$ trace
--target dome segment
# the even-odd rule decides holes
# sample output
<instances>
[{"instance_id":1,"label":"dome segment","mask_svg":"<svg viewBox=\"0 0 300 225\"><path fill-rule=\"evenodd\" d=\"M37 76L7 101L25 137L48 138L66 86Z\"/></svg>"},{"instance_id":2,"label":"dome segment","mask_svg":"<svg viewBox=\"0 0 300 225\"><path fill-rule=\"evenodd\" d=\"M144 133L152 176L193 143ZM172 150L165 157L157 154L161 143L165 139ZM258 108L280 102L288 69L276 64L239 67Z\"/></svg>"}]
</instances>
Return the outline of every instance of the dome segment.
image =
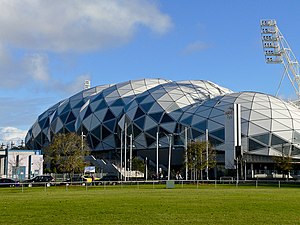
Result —
<instances>
[{"instance_id":1,"label":"dome segment","mask_svg":"<svg viewBox=\"0 0 300 225\"><path fill-rule=\"evenodd\" d=\"M300 110L289 103L270 95L254 92L240 92L217 97L206 101L201 104L195 105L186 111L181 118L180 123L184 126L188 126L190 131L189 134L191 139L200 139L204 140L205 130L208 129L210 141L215 145L218 150L225 150L227 142L233 140L226 140L226 116L227 109L235 104L241 104L241 122L242 144L242 151L251 154L272 156L285 154L295 157L300 157Z\"/></svg>"},{"instance_id":2,"label":"dome segment","mask_svg":"<svg viewBox=\"0 0 300 225\"><path fill-rule=\"evenodd\" d=\"M138 149L155 148L156 142L156 133L159 132L161 136L161 140L160 144L164 146L164 147L168 145L166 134L172 134L178 131L180 124L178 123L184 111L186 110L192 105L222 94L231 93L229 89L221 88L209 81L196 80L198 81L187 81L173 82L160 85L145 92L137 97L125 107L125 112L126 120L129 121L129 128L133 134L134 138L134 143Z\"/></svg>"},{"instance_id":3,"label":"dome segment","mask_svg":"<svg viewBox=\"0 0 300 225\"><path fill-rule=\"evenodd\" d=\"M142 93L161 84L171 82L163 79L142 79L140 80L134 80L121 83L112 86L103 91L103 92L93 96L80 110L79 115L76 121L75 128L79 134L83 132L94 150L109 150L114 149L120 146L120 139L116 136L117 128L117 122L123 114L125 105L129 103L133 99Z\"/></svg>"},{"instance_id":4,"label":"dome segment","mask_svg":"<svg viewBox=\"0 0 300 225\"><path fill-rule=\"evenodd\" d=\"M37 120L27 133L25 140L26 146L35 149L41 149L44 145L49 143L52 138L53 134L61 132L75 132L74 125L80 109L85 102L92 96L97 93L98 93L111 86L112 85L102 85L87 89L86 89L74 95L67 99L63 100L56 104L51 107L39 116Z\"/></svg>"}]
</instances>

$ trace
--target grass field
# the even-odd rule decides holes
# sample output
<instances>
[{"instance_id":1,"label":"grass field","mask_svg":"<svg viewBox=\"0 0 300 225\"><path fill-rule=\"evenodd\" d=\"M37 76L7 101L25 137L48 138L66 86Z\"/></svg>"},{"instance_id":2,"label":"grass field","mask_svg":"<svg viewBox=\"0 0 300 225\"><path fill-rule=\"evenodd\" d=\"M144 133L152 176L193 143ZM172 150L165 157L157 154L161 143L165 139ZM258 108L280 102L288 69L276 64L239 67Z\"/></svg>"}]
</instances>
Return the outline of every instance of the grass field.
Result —
<instances>
[{"instance_id":1,"label":"grass field","mask_svg":"<svg viewBox=\"0 0 300 225\"><path fill-rule=\"evenodd\" d=\"M66 187L51 187L46 189L42 187L24 188L23 193L21 188L0 188L0 224L300 224L300 188L284 187L286 188L266 187L257 188L251 187L220 186L216 188L212 185L199 186L198 190L195 186L177 187L173 189L165 189L163 185L152 190L152 185L145 186L103 187L69 187L66 191Z\"/></svg>"}]
</instances>

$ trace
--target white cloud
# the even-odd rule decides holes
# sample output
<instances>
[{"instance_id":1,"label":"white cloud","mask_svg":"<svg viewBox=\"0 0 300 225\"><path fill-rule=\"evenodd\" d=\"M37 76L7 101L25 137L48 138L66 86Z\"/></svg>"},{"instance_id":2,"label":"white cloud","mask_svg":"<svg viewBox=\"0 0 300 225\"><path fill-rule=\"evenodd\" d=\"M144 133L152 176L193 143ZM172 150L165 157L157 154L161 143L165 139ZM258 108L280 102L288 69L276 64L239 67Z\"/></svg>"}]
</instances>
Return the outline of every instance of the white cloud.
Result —
<instances>
[{"instance_id":1,"label":"white cloud","mask_svg":"<svg viewBox=\"0 0 300 225\"><path fill-rule=\"evenodd\" d=\"M51 74L50 61L48 56L50 52L58 53L95 51L124 44L132 38L136 30L141 26L147 27L155 33L162 34L166 32L173 26L169 16L161 12L158 6L152 2L145 0L130 0L126 1L118 0L63 0L65 1L57 0L0 0L0 26L1 30L0 35L0 88L4 88L8 89L22 87L36 87L35 89L46 91L52 90L71 93L82 89L83 79L88 79L88 75L82 75L71 81L63 83Z\"/></svg>"},{"instance_id":2,"label":"white cloud","mask_svg":"<svg viewBox=\"0 0 300 225\"><path fill-rule=\"evenodd\" d=\"M79 75L73 80L68 82L64 82L55 78L50 76L49 69L49 62L47 54L26 54L22 59L16 59L12 58L10 54L4 50L0 56L0 81L0 88L8 89L23 86L23 87L34 84L36 92L40 90L47 91L56 91L68 94L73 94L78 91L83 89L84 80L91 78L88 74L83 75Z\"/></svg>"},{"instance_id":3,"label":"white cloud","mask_svg":"<svg viewBox=\"0 0 300 225\"><path fill-rule=\"evenodd\" d=\"M5 145L12 142L16 144L20 144L22 140L24 141L27 131L21 130L17 128L13 127L0 127L0 144L4 143L3 144Z\"/></svg>"},{"instance_id":4,"label":"white cloud","mask_svg":"<svg viewBox=\"0 0 300 225\"><path fill-rule=\"evenodd\" d=\"M26 68L25 72L29 74L28 75L32 77L33 80L45 82L49 81L50 78L48 72L48 58L46 54L39 54L35 53L37 54L30 54L25 57L23 61L24 65L24 69Z\"/></svg>"},{"instance_id":5,"label":"white cloud","mask_svg":"<svg viewBox=\"0 0 300 225\"><path fill-rule=\"evenodd\" d=\"M210 45L204 42L200 41L196 41L194 42L189 44L183 49L182 53L186 55L187 55L198 52L205 50L211 47Z\"/></svg>"},{"instance_id":6,"label":"white cloud","mask_svg":"<svg viewBox=\"0 0 300 225\"><path fill-rule=\"evenodd\" d=\"M164 33L169 30L172 25L171 20L169 16L161 12L155 4L145 0L131 0L127 1L117 0L63 0L65 1L57 0L0 0L0 43L19 48L23 48L33 50L43 50L55 52L74 51L93 51L121 44L128 41L132 37L138 26L144 26L149 28L156 33Z\"/></svg>"}]
</instances>

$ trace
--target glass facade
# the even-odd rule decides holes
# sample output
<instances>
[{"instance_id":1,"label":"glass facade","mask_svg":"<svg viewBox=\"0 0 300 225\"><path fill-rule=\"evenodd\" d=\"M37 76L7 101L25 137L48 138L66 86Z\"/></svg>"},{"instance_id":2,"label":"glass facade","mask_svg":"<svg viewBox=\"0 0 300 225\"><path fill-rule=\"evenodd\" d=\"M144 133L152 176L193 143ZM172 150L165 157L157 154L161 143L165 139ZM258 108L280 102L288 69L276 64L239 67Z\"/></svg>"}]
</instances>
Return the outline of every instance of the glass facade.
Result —
<instances>
[{"instance_id":1,"label":"glass facade","mask_svg":"<svg viewBox=\"0 0 300 225\"><path fill-rule=\"evenodd\" d=\"M26 146L32 149L40 149L51 141L54 134L59 133L77 132L79 134L83 133L87 139L92 151L114 150L120 148L121 142L120 135L126 124L128 134L132 134L135 149L139 150L156 149L156 135L159 134L159 142L162 148L168 146L167 134L172 134L177 143L182 145L184 128L188 129L188 140L204 140L206 128L209 133L209 140L218 150L223 151L226 147L225 111L231 104L241 104L241 114L242 150L248 154L263 155L279 155L284 152L296 157L300 157L300 110L291 104L273 96L256 92L244 92L234 93L228 89L219 86L209 81L200 80L172 81L161 79L141 79L110 85L99 86L82 91L56 104L41 114L28 132L26 138Z\"/></svg>"}]
</instances>

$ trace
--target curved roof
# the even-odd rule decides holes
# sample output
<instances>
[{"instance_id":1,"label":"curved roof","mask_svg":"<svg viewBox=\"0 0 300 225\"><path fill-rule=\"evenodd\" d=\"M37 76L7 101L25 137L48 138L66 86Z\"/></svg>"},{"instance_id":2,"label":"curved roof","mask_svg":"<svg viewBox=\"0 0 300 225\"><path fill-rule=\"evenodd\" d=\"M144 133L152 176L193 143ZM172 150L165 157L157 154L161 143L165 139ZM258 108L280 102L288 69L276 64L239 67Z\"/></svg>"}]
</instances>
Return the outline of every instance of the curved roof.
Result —
<instances>
[{"instance_id":1,"label":"curved roof","mask_svg":"<svg viewBox=\"0 0 300 225\"><path fill-rule=\"evenodd\" d=\"M85 102L92 96L98 93L111 86L112 85L102 85L83 90L67 99L65 99L52 106L39 116L37 120L30 129L27 134L25 139L25 143L31 147L36 149L40 149L42 145L49 143L51 139L52 134L60 132L75 132L74 125L80 109Z\"/></svg>"},{"instance_id":2,"label":"curved roof","mask_svg":"<svg viewBox=\"0 0 300 225\"><path fill-rule=\"evenodd\" d=\"M156 139L156 132L171 134L170 133L175 133L178 128L178 122L183 112L193 104L202 102L208 99L231 92L230 89L222 88L212 82L200 80L188 80L185 81L166 83L146 91L140 95L125 107L125 115L134 134L134 139L135 145L139 148L149 148L154 147ZM161 144L167 145L167 138L163 136Z\"/></svg>"},{"instance_id":3,"label":"curved roof","mask_svg":"<svg viewBox=\"0 0 300 225\"><path fill-rule=\"evenodd\" d=\"M300 156L300 151L299 147L300 141L300 110L289 103L270 95L254 92L239 92L217 97L206 101L201 104L196 104L186 111L181 118L180 123L191 128L192 139L203 138L205 129L209 129L210 137L216 144L222 145L225 140L224 128L226 118L225 111L234 104L241 104L242 138L243 149L255 154L272 155L279 155L283 152L295 156Z\"/></svg>"}]
</instances>

